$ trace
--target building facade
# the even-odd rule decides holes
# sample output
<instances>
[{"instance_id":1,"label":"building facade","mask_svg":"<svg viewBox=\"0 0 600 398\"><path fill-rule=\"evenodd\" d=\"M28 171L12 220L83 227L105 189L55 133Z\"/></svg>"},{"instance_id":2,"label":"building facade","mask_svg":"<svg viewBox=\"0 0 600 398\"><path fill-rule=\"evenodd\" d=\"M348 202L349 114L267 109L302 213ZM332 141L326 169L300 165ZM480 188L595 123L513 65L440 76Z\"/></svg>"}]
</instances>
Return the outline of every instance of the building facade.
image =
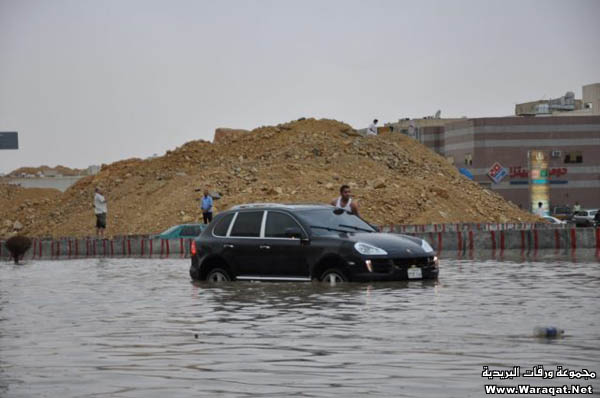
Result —
<instances>
[{"instance_id":1,"label":"building facade","mask_svg":"<svg viewBox=\"0 0 600 398\"><path fill-rule=\"evenodd\" d=\"M542 151L548 160L549 206L573 205L577 201L584 207L600 207L600 116L552 116L550 117L517 117L483 118L462 120L445 126L442 139L434 139L440 133L432 131L430 135L424 134L422 142L442 155L457 167L469 169L475 181L498 193L508 200L530 211L529 159L528 152L536 150ZM501 178L494 181L492 169L496 164L506 171ZM443 141L443 150L438 149L440 140Z\"/></svg>"},{"instance_id":2,"label":"building facade","mask_svg":"<svg viewBox=\"0 0 600 398\"><path fill-rule=\"evenodd\" d=\"M596 116L600 115L600 83L596 83L587 85L582 87L583 99L583 106L586 112Z\"/></svg>"}]
</instances>

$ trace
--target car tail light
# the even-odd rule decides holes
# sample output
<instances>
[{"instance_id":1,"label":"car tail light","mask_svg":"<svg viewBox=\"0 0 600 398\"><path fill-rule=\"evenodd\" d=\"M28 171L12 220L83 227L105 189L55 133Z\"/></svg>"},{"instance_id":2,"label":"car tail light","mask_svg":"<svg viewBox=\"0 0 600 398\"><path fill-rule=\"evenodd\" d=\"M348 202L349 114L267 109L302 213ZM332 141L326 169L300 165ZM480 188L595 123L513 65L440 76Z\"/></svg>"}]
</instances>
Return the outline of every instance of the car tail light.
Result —
<instances>
[{"instance_id":1,"label":"car tail light","mask_svg":"<svg viewBox=\"0 0 600 398\"><path fill-rule=\"evenodd\" d=\"M197 250L195 240L192 240L191 243L190 248L190 252L192 256L195 256L197 254Z\"/></svg>"}]
</instances>

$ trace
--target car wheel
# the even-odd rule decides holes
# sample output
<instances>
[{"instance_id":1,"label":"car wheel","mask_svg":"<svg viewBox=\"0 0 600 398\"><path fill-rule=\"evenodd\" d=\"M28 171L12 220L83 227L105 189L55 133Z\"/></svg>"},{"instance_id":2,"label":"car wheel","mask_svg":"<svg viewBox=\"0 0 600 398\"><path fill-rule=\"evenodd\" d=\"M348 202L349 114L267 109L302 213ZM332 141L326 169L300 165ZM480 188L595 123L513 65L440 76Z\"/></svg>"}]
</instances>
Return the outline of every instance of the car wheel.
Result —
<instances>
[{"instance_id":1,"label":"car wheel","mask_svg":"<svg viewBox=\"0 0 600 398\"><path fill-rule=\"evenodd\" d=\"M206 277L206 281L213 283L215 283L226 282L231 281L231 277L227 271L221 268L215 268L208 272L208 273Z\"/></svg>"},{"instance_id":2,"label":"car wheel","mask_svg":"<svg viewBox=\"0 0 600 398\"><path fill-rule=\"evenodd\" d=\"M341 270L337 269L329 269L325 271L324 271L320 277L320 281L323 282L333 285L340 283L343 283L348 281L348 279L344 273Z\"/></svg>"}]
</instances>

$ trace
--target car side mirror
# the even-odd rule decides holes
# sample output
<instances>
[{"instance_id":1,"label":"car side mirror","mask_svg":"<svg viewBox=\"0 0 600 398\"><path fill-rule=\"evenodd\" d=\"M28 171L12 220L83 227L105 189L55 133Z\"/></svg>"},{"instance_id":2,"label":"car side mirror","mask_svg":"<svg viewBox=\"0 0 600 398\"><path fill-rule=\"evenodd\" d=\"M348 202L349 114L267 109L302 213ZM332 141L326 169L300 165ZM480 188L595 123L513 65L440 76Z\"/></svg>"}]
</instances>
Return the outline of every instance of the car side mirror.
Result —
<instances>
[{"instance_id":1,"label":"car side mirror","mask_svg":"<svg viewBox=\"0 0 600 398\"><path fill-rule=\"evenodd\" d=\"M299 239L303 239L304 237L302 231L297 227L291 227L285 229L285 233L284 233L287 238Z\"/></svg>"}]
</instances>

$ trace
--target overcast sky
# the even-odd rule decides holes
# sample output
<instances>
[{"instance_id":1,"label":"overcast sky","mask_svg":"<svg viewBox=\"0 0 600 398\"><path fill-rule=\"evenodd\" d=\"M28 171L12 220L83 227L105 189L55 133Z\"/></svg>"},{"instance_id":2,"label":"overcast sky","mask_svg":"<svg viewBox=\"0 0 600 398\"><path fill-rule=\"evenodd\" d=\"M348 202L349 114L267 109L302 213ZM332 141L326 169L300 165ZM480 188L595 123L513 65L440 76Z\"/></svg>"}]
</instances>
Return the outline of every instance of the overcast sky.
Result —
<instances>
[{"instance_id":1,"label":"overcast sky","mask_svg":"<svg viewBox=\"0 0 600 398\"><path fill-rule=\"evenodd\" d=\"M306 117L335 118L360 129L376 116L382 122L434 114L440 108L444 117L510 116L517 102L555 97L572 90L581 99L581 85L600 82L600 0L524 1L445 1L298 1L0 0L0 131L19 131L20 150L0 152L0 173L22 166L61 165L80 168L130 157L148 157L197 138L212 139L215 127L250 128Z\"/></svg>"}]
</instances>

